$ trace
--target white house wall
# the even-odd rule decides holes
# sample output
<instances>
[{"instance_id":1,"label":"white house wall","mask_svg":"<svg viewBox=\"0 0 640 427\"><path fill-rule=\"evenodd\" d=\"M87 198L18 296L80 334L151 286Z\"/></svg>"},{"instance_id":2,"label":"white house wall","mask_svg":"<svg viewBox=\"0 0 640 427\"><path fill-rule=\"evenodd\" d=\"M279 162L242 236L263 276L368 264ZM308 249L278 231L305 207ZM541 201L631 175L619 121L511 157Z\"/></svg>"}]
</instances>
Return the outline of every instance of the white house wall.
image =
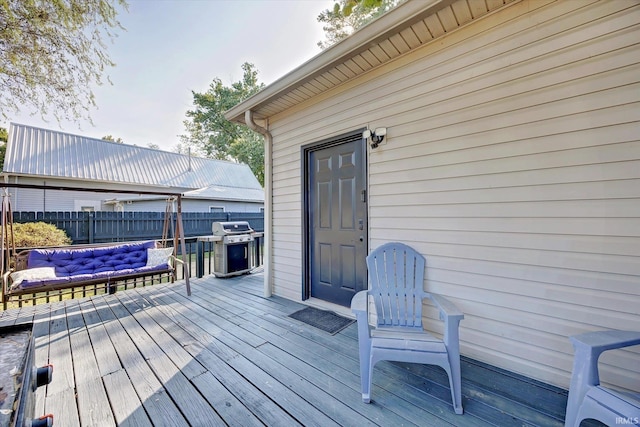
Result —
<instances>
[{"instance_id":1,"label":"white house wall","mask_svg":"<svg viewBox=\"0 0 640 427\"><path fill-rule=\"evenodd\" d=\"M263 207L263 203L258 203L235 201L220 201L202 200L183 198L183 209L194 212L210 212L210 207L223 208L225 212L242 212L259 213Z\"/></svg>"},{"instance_id":2,"label":"white house wall","mask_svg":"<svg viewBox=\"0 0 640 427\"><path fill-rule=\"evenodd\" d=\"M49 189L45 190L29 188L10 188L12 211L80 211L84 208L91 207L96 211L112 211L116 210L113 203L103 203L107 200L131 198L131 195L123 193L110 193L94 191L66 191ZM224 212L261 212L264 203L238 201L183 198L182 206L183 212L209 212L211 206L224 208ZM159 199L143 200L149 196L141 195L139 200L134 200L127 204L126 200L122 202L122 210L126 212L139 211L164 212L166 208L166 199ZM28 177L11 177L9 183L15 183L32 185L67 186L71 187L83 184L77 180L63 180L57 179L45 180ZM112 189L116 184L105 183L101 188ZM128 186L127 190L131 190L131 186ZM95 181L92 185L96 185ZM159 191L156 187L155 191Z\"/></svg>"},{"instance_id":3,"label":"white house wall","mask_svg":"<svg viewBox=\"0 0 640 427\"><path fill-rule=\"evenodd\" d=\"M102 204L103 200L121 196L121 193L107 193L76 191L65 191L49 189L45 190L29 188L10 188L9 192L11 195L12 209L14 212L23 211L79 211L84 207L92 207L96 210L113 210L109 207ZM24 178L17 179L17 182L21 184L40 185L52 185L52 181L45 181L36 179ZM59 185L78 185L77 182L69 181L55 181ZM16 183L16 178L14 176L9 182Z\"/></svg>"},{"instance_id":4,"label":"white house wall","mask_svg":"<svg viewBox=\"0 0 640 427\"><path fill-rule=\"evenodd\" d=\"M465 313L461 331L462 354L567 388L574 353L567 336L592 329L640 329L640 47L640 4L636 1L534 1L520 1L423 47L307 103L269 119L274 141L273 164L273 293L289 298L301 298L301 146L366 126L388 128L387 140L368 155L370 249L395 239L412 245L427 257L426 289L449 296ZM640 381L637 351L613 351L603 357L603 380L634 389ZM429 318L426 324L438 331L437 322Z\"/></svg>"}]
</instances>

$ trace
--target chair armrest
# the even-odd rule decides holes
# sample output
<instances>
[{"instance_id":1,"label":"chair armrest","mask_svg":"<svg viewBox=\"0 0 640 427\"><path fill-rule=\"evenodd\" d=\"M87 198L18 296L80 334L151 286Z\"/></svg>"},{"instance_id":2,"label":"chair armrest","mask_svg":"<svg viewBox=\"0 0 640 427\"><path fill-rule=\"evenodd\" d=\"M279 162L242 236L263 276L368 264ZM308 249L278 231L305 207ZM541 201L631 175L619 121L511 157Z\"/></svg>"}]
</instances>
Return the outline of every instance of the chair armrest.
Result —
<instances>
[{"instance_id":1,"label":"chair armrest","mask_svg":"<svg viewBox=\"0 0 640 427\"><path fill-rule=\"evenodd\" d=\"M640 344L640 332L632 331L606 330L585 333L569 337L575 349L573 372L571 385L574 389L583 388L580 384L586 384L594 386L599 384L598 360L601 354L605 351Z\"/></svg>"},{"instance_id":2,"label":"chair armrest","mask_svg":"<svg viewBox=\"0 0 640 427\"><path fill-rule=\"evenodd\" d=\"M359 343L360 346L368 345L371 336L368 321L368 291L366 290L357 292L352 299L351 304L351 311L355 314L357 323Z\"/></svg>"},{"instance_id":3,"label":"chair armrest","mask_svg":"<svg viewBox=\"0 0 640 427\"><path fill-rule=\"evenodd\" d=\"M598 353L601 353L608 350L622 348L640 344L640 331L631 331L608 330L602 331L589 332L569 337L575 346L576 345L589 347Z\"/></svg>"},{"instance_id":4,"label":"chair armrest","mask_svg":"<svg viewBox=\"0 0 640 427\"><path fill-rule=\"evenodd\" d=\"M439 310L439 315L441 320L444 321L444 329L443 340L449 352L454 352L458 355L459 349L459 323L464 318L464 314L451 302L446 298L440 295L431 293L427 294Z\"/></svg>"},{"instance_id":5,"label":"chair armrest","mask_svg":"<svg viewBox=\"0 0 640 427\"><path fill-rule=\"evenodd\" d=\"M368 291L366 290L357 292L352 299L351 304L351 309L354 314L361 312L367 313L368 305Z\"/></svg>"},{"instance_id":6,"label":"chair armrest","mask_svg":"<svg viewBox=\"0 0 640 427\"><path fill-rule=\"evenodd\" d=\"M586 395L591 388L600 385L598 362L600 356L604 351L640 344L640 331L605 330L589 332L569 337L575 350L572 373L570 384L565 421L567 426L574 425L580 407Z\"/></svg>"},{"instance_id":7,"label":"chair armrest","mask_svg":"<svg viewBox=\"0 0 640 427\"><path fill-rule=\"evenodd\" d=\"M429 294L430 299L432 300L440 312L440 318L444 321L446 317L450 321L458 321L458 322L464 318L464 314L450 301L446 297L436 294Z\"/></svg>"}]
</instances>

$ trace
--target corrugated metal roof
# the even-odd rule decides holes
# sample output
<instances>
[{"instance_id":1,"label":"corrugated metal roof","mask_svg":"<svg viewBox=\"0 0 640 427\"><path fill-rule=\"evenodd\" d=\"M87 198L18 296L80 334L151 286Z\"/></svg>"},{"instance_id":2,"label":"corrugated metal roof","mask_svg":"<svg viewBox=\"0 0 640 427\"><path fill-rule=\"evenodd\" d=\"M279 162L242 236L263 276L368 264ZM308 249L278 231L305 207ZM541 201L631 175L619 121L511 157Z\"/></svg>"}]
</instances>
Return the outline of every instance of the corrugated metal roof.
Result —
<instances>
[{"instance_id":1,"label":"corrugated metal roof","mask_svg":"<svg viewBox=\"0 0 640 427\"><path fill-rule=\"evenodd\" d=\"M213 199L243 201L264 201L264 191L261 189L241 189L214 185L208 187L190 191L183 193L184 198Z\"/></svg>"},{"instance_id":2,"label":"corrugated metal roof","mask_svg":"<svg viewBox=\"0 0 640 427\"><path fill-rule=\"evenodd\" d=\"M247 192L247 200L256 200L254 196L262 191L262 187L248 165L224 161L195 157L164 151L107 141L19 124L11 123L4 165L3 174L82 180L88 185L92 182L113 183L152 186L178 189L185 191L200 189L215 186L228 189L237 193Z\"/></svg>"}]
</instances>

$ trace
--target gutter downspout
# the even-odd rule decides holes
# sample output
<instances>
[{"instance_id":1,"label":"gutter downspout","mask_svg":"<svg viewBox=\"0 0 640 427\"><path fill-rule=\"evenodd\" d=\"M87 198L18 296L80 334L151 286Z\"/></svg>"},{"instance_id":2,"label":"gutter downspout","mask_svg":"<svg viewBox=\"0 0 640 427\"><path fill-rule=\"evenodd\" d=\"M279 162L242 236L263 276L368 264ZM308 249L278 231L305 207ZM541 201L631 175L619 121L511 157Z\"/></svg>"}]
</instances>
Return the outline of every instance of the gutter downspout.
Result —
<instances>
[{"instance_id":1,"label":"gutter downspout","mask_svg":"<svg viewBox=\"0 0 640 427\"><path fill-rule=\"evenodd\" d=\"M264 250L263 254L264 262L264 297L269 297L272 295L271 270L272 272L271 253L272 225L272 143L273 141L272 136L268 129L262 127L256 124L253 119L253 112L250 110L245 110L245 122L250 129L263 135L265 144L265 152L264 156L265 174L264 178L265 184L265 196L264 205L265 209L264 224Z\"/></svg>"}]
</instances>

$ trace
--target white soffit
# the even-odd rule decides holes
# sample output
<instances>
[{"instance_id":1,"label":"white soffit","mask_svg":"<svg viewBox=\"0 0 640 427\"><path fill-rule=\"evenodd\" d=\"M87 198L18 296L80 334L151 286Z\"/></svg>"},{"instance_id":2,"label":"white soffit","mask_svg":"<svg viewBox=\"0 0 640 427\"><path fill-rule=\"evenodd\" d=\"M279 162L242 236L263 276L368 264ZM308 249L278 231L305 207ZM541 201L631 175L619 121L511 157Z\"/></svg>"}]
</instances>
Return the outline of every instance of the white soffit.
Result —
<instances>
[{"instance_id":1,"label":"white soffit","mask_svg":"<svg viewBox=\"0 0 640 427\"><path fill-rule=\"evenodd\" d=\"M327 49L245 101L237 105L224 114L228 120L244 123L244 112L251 109L257 119L265 119L340 85L366 72L436 39L472 21L500 8L515 0L409 0L367 25L346 39Z\"/></svg>"}]
</instances>

